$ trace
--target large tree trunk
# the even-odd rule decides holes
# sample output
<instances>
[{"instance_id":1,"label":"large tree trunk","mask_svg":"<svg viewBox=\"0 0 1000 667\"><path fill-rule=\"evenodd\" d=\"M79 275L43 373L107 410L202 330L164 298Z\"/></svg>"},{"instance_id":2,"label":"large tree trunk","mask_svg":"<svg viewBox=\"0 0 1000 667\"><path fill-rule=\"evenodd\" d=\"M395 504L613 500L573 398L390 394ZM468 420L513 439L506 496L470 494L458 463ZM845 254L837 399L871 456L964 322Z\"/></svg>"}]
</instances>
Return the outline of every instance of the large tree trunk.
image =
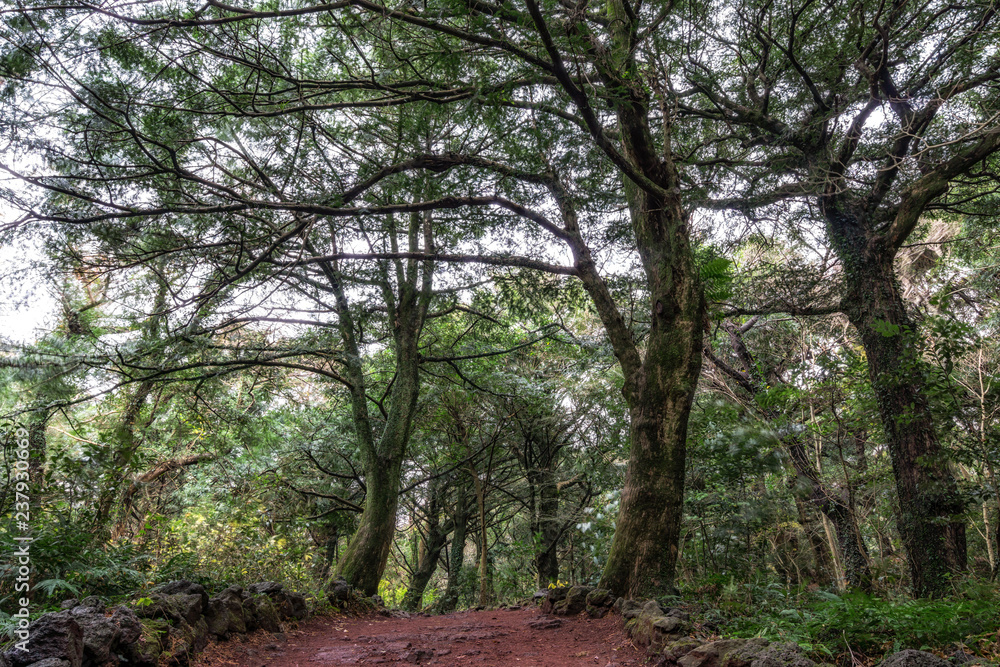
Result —
<instances>
[{"instance_id":1,"label":"large tree trunk","mask_svg":"<svg viewBox=\"0 0 1000 667\"><path fill-rule=\"evenodd\" d=\"M611 102L618 121L623 156L629 165L625 186L638 253L647 281L650 326L642 361L632 339L625 343L628 331L622 331L604 302L607 297L595 291L588 275L590 256L577 253L577 267L603 319L625 376L624 392L630 415L630 456L613 539L600 585L624 596L638 598L658 596L673 589L681 527L688 420L701 368L705 303L689 237L688 216L681 203L680 176L672 159L668 135L663 146L656 144L649 126L649 97L645 88L635 83L641 77L632 46L635 17L627 3L615 0L609 3L611 45L606 58L599 58L596 65L611 93Z\"/></svg>"},{"instance_id":2,"label":"large tree trunk","mask_svg":"<svg viewBox=\"0 0 1000 667\"><path fill-rule=\"evenodd\" d=\"M682 394L669 398L662 396L663 387L650 387L631 411L631 452L614 536L600 586L625 596L639 598L662 595L672 590L680 536L685 460L685 445L690 398Z\"/></svg>"},{"instance_id":3,"label":"large tree trunk","mask_svg":"<svg viewBox=\"0 0 1000 667\"><path fill-rule=\"evenodd\" d=\"M395 533L400 475L417 401L418 383L415 340L409 350L397 346L396 376L391 395L390 408L382 436L366 458L365 473L366 493L364 507L357 530L352 537L340 561L337 574L369 597L376 593L388 559Z\"/></svg>"},{"instance_id":4,"label":"large tree trunk","mask_svg":"<svg viewBox=\"0 0 1000 667\"><path fill-rule=\"evenodd\" d=\"M357 529L350 541L340 561L337 573L353 586L368 596L376 593L387 562L395 532L399 482L402 460L401 455L382 458L379 464L366 466L365 480L367 488L364 507Z\"/></svg>"},{"instance_id":5,"label":"large tree trunk","mask_svg":"<svg viewBox=\"0 0 1000 667\"><path fill-rule=\"evenodd\" d=\"M850 228L843 213L827 212L844 263L848 292L844 301L846 314L860 334L867 358L869 374L887 441L899 500L898 527L907 552L913 592L920 597L938 595L946 592L950 572L965 569L964 523L961 498L936 432L923 379L925 375L917 333L908 315L898 287L893 266L893 251L867 240L862 246L850 235L836 232Z\"/></svg>"},{"instance_id":6,"label":"large tree trunk","mask_svg":"<svg viewBox=\"0 0 1000 667\"><path fill-rule=\"evenodd\" d=\"M687 425L701 366L703 320L706 308L691 245L687 213L681 205L681 180L671 152L669 120L656 120L664 132L663 142L656 141L650 129L650 99L636 55L635 40L639 25L632 7L622 0L611 0L604 6L608 17L607 34L597 38L574 22L568 26L581 41L591 43L595 66L608 94L601 100L610 106L618 122L621 147L613 147L594 111L593 103L560 63L554 70L557 80L581 112L594 139L620 172L629 206L636 247L647 280L650 328L642 355L630 325L620 313L581 233L571 197L556 175L549 185L563 216L564 238L573 253L575 270L601 318L624 377L623 391L630 413L631 450L615 531L600 585L619 595L636 598L658 596L672 589L678 553L683 499ZM550 56L557 57L540 5L529 0L528 11Z\"/></svg>"},{"instance_id":7,"label":"large tree trunk","mask_svg":"<svg viewBox=\"0 0 1000 667\"><path fill-rule=\"evenodd\" d=\"M622 595L637 598L656 596L672 590L680 536L688 420L701 367L704 304L686 233L684 213L676 199L666 200L633 190L633 220L650 291L651 324L644 358L639 367L629 369L625 391L630 417L630 455L615 532L600 585ZM664 173L663 180L673 181Z\"/></svg>"}]
</instances>

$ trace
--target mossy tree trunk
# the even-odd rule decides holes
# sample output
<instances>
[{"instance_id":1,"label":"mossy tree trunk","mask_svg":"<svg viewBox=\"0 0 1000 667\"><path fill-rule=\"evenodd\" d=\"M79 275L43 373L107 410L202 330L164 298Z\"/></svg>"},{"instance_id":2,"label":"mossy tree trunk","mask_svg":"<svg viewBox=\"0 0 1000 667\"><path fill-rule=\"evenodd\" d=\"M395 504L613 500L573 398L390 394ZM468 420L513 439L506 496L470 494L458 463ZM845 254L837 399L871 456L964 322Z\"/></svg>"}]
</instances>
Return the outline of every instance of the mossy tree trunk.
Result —
<instances>
[{"instance_id":1,"label":"mossy tree trunk","mask_svg":"<svg viewBox=\"0 0 1000 667\"><path fill-rule=\"evenodd\" d=\"M792 488L797 504L806 503L822 512L834 526L839 547L843 560L845 582L848 587L871 591L872 581L868 553L859 533L853 507L821 481L819 470L810 459L801 433L790 431L780 439L788 455L794 474ZM759 318L755 317L740 326L729 320L722 325L727 332L732 351L742 368L738 370L706 348L705 354L717 369L736 382L752 400L751 404L767 422L779 421L783 416L777 407L761 407L767 403L759 400L767 392L770 382L780 382L774 370L761 368L758 361L746 344L745 336L757 323ZM813 546L818 563L830 561L823 540L815 540ZM805 510L800 508L800 516L806 516Z\"/></svg>"},{"instance_id":2,"label":"mossy tree trunk","mask_svg":"<svg viewBox=\"0 0 1000 667\"><path fill-rule=\"evenodd\" d=\"M468 531L468 525L471 513L470 500L468 492L468 481L460 478L455 488L455 503L452 518L454 526L451 540L448 563L448 575L445 593L442 597L440 608L445 613L452 611L457 606L460 584L459 580L461 571L464 564L464 553Z\"/></svg>"},{"instance_id":3,"label":"mossy tree trunk","mask_svg":"<svg viewBox=\"0 0 1000 667\"><path fill-rule=\"evenodd\" d=\"M544 409L539 410L537 406L515 406L511 412L520 433L520 442L511 445L528 483L528 507L533 545L533 562L536 574L536 584L540 589L557 582L559 578L558 548L561 539L570 522L574 522L576 513L570 512L570 516L560 516L560 505L561 485L558 479L558 471L562 448L568 444L572 421L558 410Z\"/></svg>"},{"instance_id":4,"label":"mossy tree trunk","mask_svg":"<svg viewBox=\"0 0 1000 667\"><path fill-rule=\"evenodd\" d=\"M531 523L531 527L535 537L534 563L536 570L536 583L540 589L558 581L559 574L558 545L561 532L559 518L559 490L552 470L546 470L535 476L533 483L538 496L533 499L535 506Z\"/></svg>"},{"instance_id":5,"label":"mossy tree trunk","mask_svg":"<svg viewBox=\"0 0 1000 667\"><path fill-rule=\"evenodd\" d=\"M635 52L640 20L623 0L612 0L605 5L608 21L605 35L597 36L577 21L568 25L572 36L592 45L593 63L605 88L606 101L617 120L620 141L614 146L598 120L591 101L566 70L538 4L528 0L528 9L542 42L555 65L555 78L576 106L595 141L620 172L628 200L636 248L646 279L650 327L641 353L630 326L616 306L614 298L597 269L590 250L581 233L572 199L554 174L550 186L565 221L563 238L573 253L576 272L600 316L624 375L623 393L629 408L631 448L614 535L600 585L626 597L658 596L672 589L678 552L683 495L687 425L701 366L702 333L705 304L691 245L687 212L681 204L681 180L669 145L670 124L657 121L664 130L663 142L655 140L650 129L650 98Z\"/></svg>"},{"instance_id":6,"label":"mossy tree trunk","mask_svg":"<svg viewBox=\"0 0 1000 667\"><path fill-rule=\"evenodd\" d=\"M335 294L345 361L350 388L353 421L364 458L366 497L357 530L351 538L339 563L337 574L366 595L375 595L387 562L395 532L401 469L412 427L420 385L418 344L432 294L433 261L394 260L395 280L389 278L388 269L384 269L381 284L384 302L390 315L395 374L387 400L385 423L378 438L370 416L367 382L354 321L343 284L343 278L334 262L325 263L322 267ZM434 253L430 214L411 214L408 235L410 252ZM396 230L390 229L394 245Z\"/></svg>"},{"instance_id":7,"label":"mossy tree trunk","mask_svg":"<svg viewBox=\"0 0 1000 667\"><path fill-rule=\"evenodd\" d=\"M899 502L898 526L907 554L913 592L918 596L940 595L947 590L949 574L965 568L965 525L963 504L945 452L938 439L927 391L925 362L922 358L919 336L906 310L893 267L895 249L883 238L860 233L867 226L855 215L829 204L825 211L831 238L844 264L847 294L843 302L844 312L860 334L867 361L869 376L887 441Z\"/></svg>"}]
</instances>

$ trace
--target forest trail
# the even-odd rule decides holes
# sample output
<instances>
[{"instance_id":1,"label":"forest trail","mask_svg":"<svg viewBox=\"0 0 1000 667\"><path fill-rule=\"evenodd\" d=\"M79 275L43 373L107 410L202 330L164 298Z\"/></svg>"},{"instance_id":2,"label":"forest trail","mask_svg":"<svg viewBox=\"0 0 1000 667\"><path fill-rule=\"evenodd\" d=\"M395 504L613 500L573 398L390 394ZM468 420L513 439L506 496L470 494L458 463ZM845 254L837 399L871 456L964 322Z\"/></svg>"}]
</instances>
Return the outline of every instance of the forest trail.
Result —
<instances>
[{"instance_id":1,"label":"forest trail","mask_svg":"<svg viewBox=\"0 0 1000 667\"><path fill-rule=\"evenodd\" d=\"M623 632L620 617L610 616L602 619L550 617L531 607L483 611L468 611L439 616L412 616L405 618L378 616L355 618L339 616L317 617L304 622L296 630L277 635L261 632L240 640L212 644L192 665L196 667L321 667L345 665L452 665L566 667L570 666L633 667L644 663L644 654L633 646Z\"/></svg>"}]
</instances>

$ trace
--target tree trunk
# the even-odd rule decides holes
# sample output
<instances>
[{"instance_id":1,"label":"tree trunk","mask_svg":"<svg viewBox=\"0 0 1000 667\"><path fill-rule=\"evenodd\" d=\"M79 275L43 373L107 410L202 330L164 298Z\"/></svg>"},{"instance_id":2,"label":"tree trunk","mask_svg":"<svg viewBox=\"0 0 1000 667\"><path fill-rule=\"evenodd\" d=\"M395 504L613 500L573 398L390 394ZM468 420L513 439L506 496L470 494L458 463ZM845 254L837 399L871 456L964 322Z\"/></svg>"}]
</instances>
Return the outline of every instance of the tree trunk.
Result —
<instances>
[{"instance_id":1,"label":"tree trunk","mask_svg":"<svg viewBox=\"0 0 1000 667\"><path fill-rule=\"evenodd\" d=\"M600 586L621 595L637 599L662 595L672 590L680 535L685 459L685 443L690 399L683 395L666 398L662 387L652 387L643 393L638 405L631 410L631 452L614 536Z\"/></svg>"},{"instance_id":2,"label":"tree trunk","mask_svg":"<svg viewBox=\"0 0 1000 667\"><path fill-rule=\"evenodd\" d=\"M942 595L947 589L949 573L965 569L963 506L946 458L937 436L924 384L924 365L917 336L902 299L894 273L891 251L870 241L858 245L845 233L836 238L840 244L848 290L845 313L860 334L866 355L869 374L887 441L899 500L898 527L907 552L913 592L918 596ZM836 215L827 214L835 231L847 227Z\"/></svg>"},{"instance_id":3,"label":"tree trunk","mask_svg":"<svg viewBox=\"0 0 1000 667\"><path fill-rule=\"evenodd\" d=\"M403 456L388 456L380 459L378 463L366 466L365 480L367 488L364 507L357 529L344 552L338 567L338 575L367 596L376 594L387 562L395 532L399 481Z\"/></svg>"},{"instance_id":4,"label":"tree trunk","mask_svg":"<svg viewBox=\"0 0 1000 667\"><path fill-rule=\"evenodd\" d=\"M37 413L32 413L27 429L28 433L29 454L28 465L29 479L36 488L41 490L44 486L43 472L47 456L47 439L46 434L47 426L52 414L49 410L45 409Z\"/></svg>"},{"instance_id":5,"label":"tree trunk","mask_svg":"<svg viewBox=\"0 0 1000 667\"><path fill-rule=\"evenodd\" d=\"M559 519L559 493L554 480L548 479L539 486L538 493L538 517L533 528L541 539L536 542L535 551L535 562L536 582L539 588L544 588L559 581Z\"/></svg>"},{"instance_id":6,"label":"tree trunk","mask_svg":"<svg viewBox=\"0 0 1000 667\"><path fill-rule=\"evenodd\" d=\"M803 443L797 435L786 437L786 445L793 466L797 474L796 492L804 495L828 517L835 529L847 586L867 591L871 590L872 581L867 550L859 535L853 513L847 504L819 481L818 473L808 459Z\"/></svg>"},{"instance_id":7,"label":"tree trunk","mask_svg":"<svg viewBox=\"0 0 1000 667\"><path fill-rule=\"evenodd\" d=\"M462 481L456 486L456 497L455 510L453 514L454 530L451 541L448 577L445 593L440 606L442 612L446 613L454 610L457 605L459 590L459 578L464 562L464 554L470 511L468 501L467 482Z\"/></svg>"},{"instance_id":8,"label":"tree trunk","mask_svg":"<svg viewBox=\"0 0 1000 667\"><path fill-rule=\"evenodd\" d=\"M810 545L815 565L811 576L818 584L829 584L833 579L836 571L836 567L825 536L825 528L820 514L798 494L794 494L794 500L800 524Z\"/></svg>"},{"instance_id":9,"label":"tree trunk","mask_svg":"<svg viewBox=\"0 0 1000 667\"><path fill-rule=\"evenodd\" d=\"M537 498L536 516L532 523L532 529L539 538L535 543L534 563L536 570L536 583L539 588L545 588L551 583L557 583L559 574L558 552L557 548L560 534L558 517L559 505L559 492L551 470L547 470L537 476Z\"/></svg>"},{"instance_id":10,"label":"tree trunk","mask_svg":"<svg viewBox=\"0 0 1000 667\"><path fill-rule=\"evenodd\" d=\"M605 99L617 118L621 149L611 147L593 115L591 102L560 66L555 73L563 87L588 118L590 131L622 175L637 251L648 284L650 328L641 354L630 325L621 314L582 237L572 199L557 178L550 185L564 219L565 239L573 253L576 272L602 320L625 380L623 392L629 408L631 449L614 535L600 585L620 595L635 598L659 596L672 589L678 553L684 486L685 449L688 420L701 367L702 334L705 304L689 234L687 213L681 205L681 181L670 149L669 128L664 122L664 142L655 141L650 128L650 98L635 56L634 40L638 24L631 6L621 0L610 0L605 7L609 20L607 40L594 40L591 35L578 35L594 44L594 63L608 93ZM528 3L530 16L545 41L549 32L537 3Z\"/></svg>"},{"instance_id":11,"label":"tree trunk","mask_svg":"<svg viewBox=\"0 0 1000 667\"><path fill-rule=\"evenodd\" d=\"M447 534L437 528L427 536L428 538L424 545L424 552L412 577L408 588L402 602L402 608L409 611L415 611L419 609L426 588L437 567L440 555L447 543Z\"/></svg>"},{"instance_id":12,"label":"tree trunk","mask_svg":"<svg viewBox=\"0 0 1000 667\"><path fill-rule=\"evenodd\" d=\"M620 107L618 115L627 153L658 183L673 194L656 195L627 183L634 231L650 294L650 325L644 357L639 365L629 351L615 347L626 377L625 394L630 416L630 455L614 535L600 586L631 598L656 597L672 591L680 539L688 421L701 368L705 303L688 236L687 215L680 204L678 178L673 166L652 153L653 142L644 116L631 104ZM637 109L644 110L643 99Z\"/></svg>"},{"instance_id":13,"label":"tree trunk","mask_svg":"<svg viewBox=\"0 0 1000 667\"><path fill-rule=\"evenodd\" d=\"M111 517L115 501L122 485L128 477L130 469L141 440L136 438L136 424L147 399L153 391L154 384L150 379L139 383L134 394L129 396L124 411L115 431L114 450L104 484L97 502L97 509L94 520L94 527L102 532ZM118 521L124 521L128 511L127 507L122 510L123 515Z\"/></svg>"},{"instance_id":14,"label":"tree trunk","mask_svg":"<svg viewBox=\"0 0 1000 667\"><path fill-rule=\"evenodd\" d=\"M136 477L124 492L121 502L121 510L115 523L110 533L111 539L117 539L125 535L131 537L138 533L141 528L148 509L136 509L136 498L143 488L172 472L202 463L215 460L217 456L211 453L198 453L160 462L150 470Z\"/></svg>"},{"instance_id":15,"label":"tree trunk","mask_svg":"<svg viewBox=\"0 0 1000 667\"><path fill-rule=\"evenodd\" d=\"M425 513L427 526L426 533L419 540L419 556L416 560L410 583L402 602L402 607L412 612L420 608L424 592L437 566L440 554L447 542L447 536L452 526L450 520L442 527L439 515L447 488L442 485L441 478L430 481Z\"/></svg>"},{"instance_id":16,"label":"tree trunk","mask_svg":"<svg viewBox=\"0 0 1000 667\"><path fill-rule=\"evenodd\" d=\"M472 469L477 504L479 531L479 589L478 604L485 607L492 604L494 596L492 585L492 575L488 553L488 534L486 516L486 486L488 480L481 480Z\"/></svg>"},{"instance_id":17,"label":"tree trunk","mask_svg":"<svg viewBox=\"0 0 1000 667\"><path fill-rule=\"evenodd\" d=\"M389 406L381 436L375 441L374 428L369 415L366 378L355 328L340 275L333 264L321 265L336 296L348 378L351 382L351 399L353 419L365 459L366 498L358 529L350 540L340 561L337 574L366 595L375 595L387 562L395 532L400 474L415 415L419 390L419 341L432 293L433 261L396 263L398 298L387 276L382 283L383 296L389 311L395 360L395 375L387 401ZM422 215L413 214L410 219L410 251L434 252L430 213ZM423 248L419 248L417 239L423 230Z\"/></svg>"}]
</instances>

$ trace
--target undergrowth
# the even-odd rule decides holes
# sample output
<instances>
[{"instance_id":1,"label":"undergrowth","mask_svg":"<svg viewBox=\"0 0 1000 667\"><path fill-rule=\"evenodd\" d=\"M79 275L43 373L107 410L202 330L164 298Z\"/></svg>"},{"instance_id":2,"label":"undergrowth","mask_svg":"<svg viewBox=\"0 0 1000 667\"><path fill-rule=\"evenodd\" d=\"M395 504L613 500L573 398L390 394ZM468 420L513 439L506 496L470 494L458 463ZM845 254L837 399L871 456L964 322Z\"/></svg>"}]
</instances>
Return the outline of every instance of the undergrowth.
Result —
<instances>
[{"instance_id":1,"label":"undergrowth","mask_svg":"<svg viewBox=\"0 0 1000 667\"><path fill-rule=\"evenodd\" d=\"M886 654L909 648L949 655L961 650L1000 663L1000 591L992 582L970 579L955 583L953 595L937 599L911 599L904 597L880 597L853 591L840 595L821 590L799 591L776 584L760 586L730 582L720 588L716 604L703 608L701 616L706 623L726 637L759 637L774 641L790 641L799 644L817 660L839 662L843 664L870 663Z\"/></svg>"}]
</instances>

